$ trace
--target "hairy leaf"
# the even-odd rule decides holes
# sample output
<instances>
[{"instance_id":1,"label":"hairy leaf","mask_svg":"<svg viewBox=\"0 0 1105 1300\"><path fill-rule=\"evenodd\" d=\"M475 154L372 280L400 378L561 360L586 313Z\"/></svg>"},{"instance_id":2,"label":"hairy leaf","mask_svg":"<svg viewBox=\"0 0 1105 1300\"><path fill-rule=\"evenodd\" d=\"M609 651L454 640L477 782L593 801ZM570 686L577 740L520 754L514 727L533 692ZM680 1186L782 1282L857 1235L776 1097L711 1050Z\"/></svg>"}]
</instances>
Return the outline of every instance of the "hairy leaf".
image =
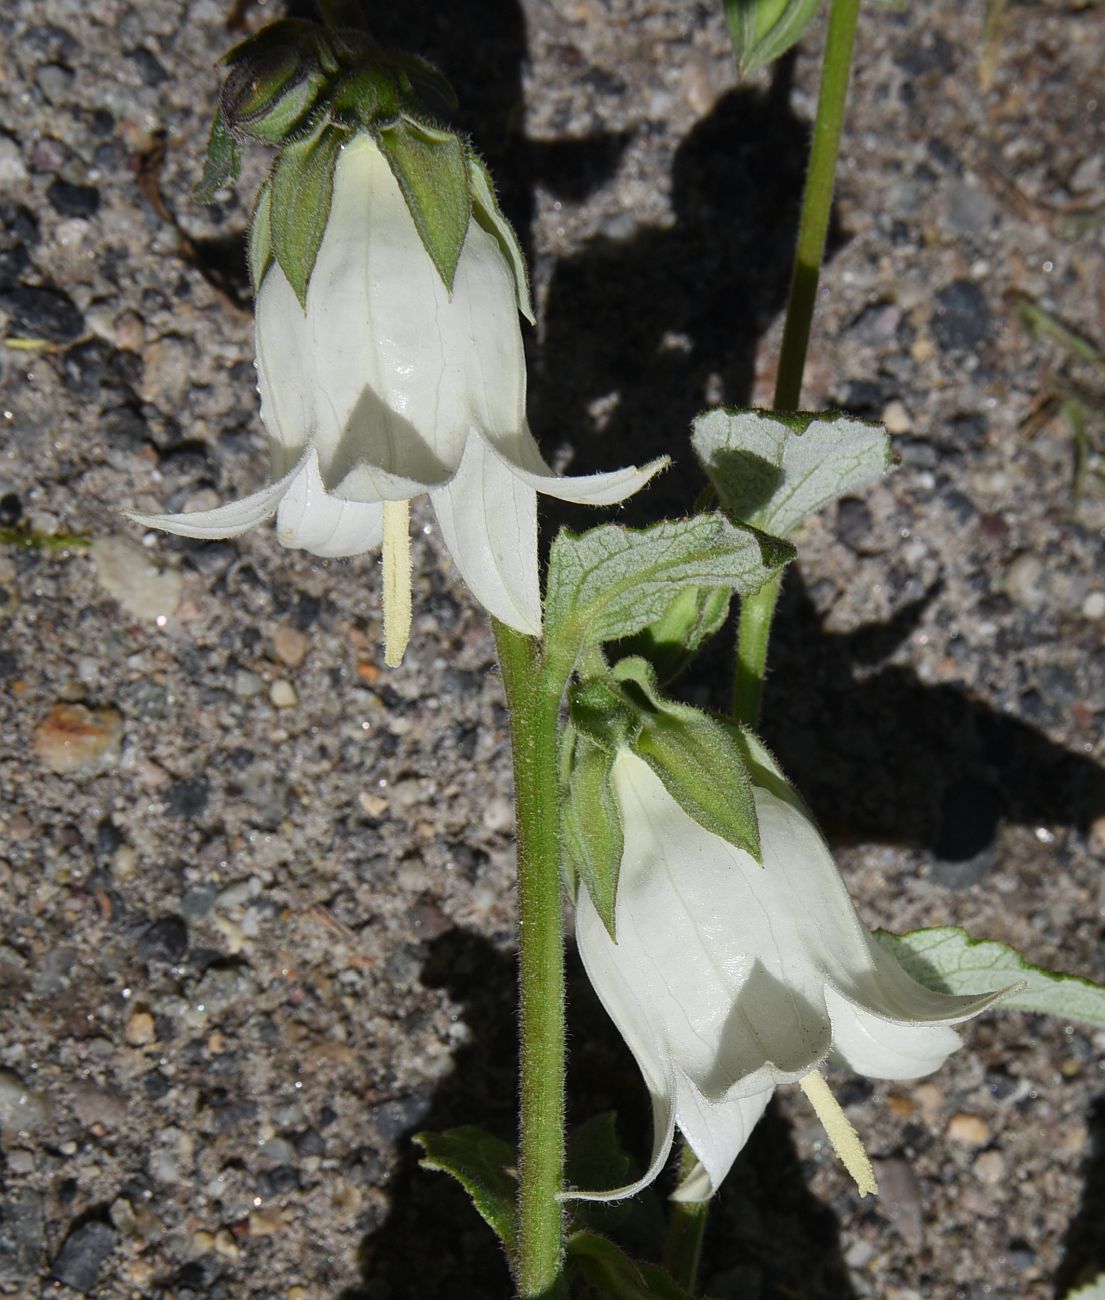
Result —
<instances>
[{"instance_id":1,"label":"hairy leaf","mask_svg":"<svg viewBox=\"0 0 1105 1300\"><path fill-rule=\"evenodd\" d=\"M567 1244L569 1258L603 1297L612 1300L691 1300L691 1296L662 1269L654 1265L634 1260L608 1239L590 1232L582 1231L571 1234Z\"/></svg>"},{"instance_id":2,"label":"hairy leaf","mask_svg":"<svg viewBox=\"0 0 1105 1300\"><path fill-rule=\"evenodd\" d=\"M465 1188L478 1212L496 1233L509 1255L513 1256L515 1241L515 1203L517 1195L517 1181L514 1169L515 1153L510 1145L475 1126L466 1125L437 1133L426 1132L415 1135L414 1139L426 1152L420 1162L423 1167L442 1171L451 1175Z\"/></svg>"},{"instance_id":3,"label":"hairy leaf","mask_svg":"<svg viewBox=\"0 0 1105 1300\"><path fill-rule=\"evenodd\" d=\"M747 594L757 590L795 556L793 548L785 542L733 523L717 512L681 520L663 521L641 531L608 524L577 534L562 529L551 548L546 605L547 633L550 657L568 676L584 648L632 635L663 615L681 589L688 586L717 588Z\"/></svg>"},{"instance_id":4,"label":"hairy leaf","mask_svg":"<svg viewBox=\"0 0 1105 1300\"><path fill-rule=\"evenodd\" d=\"M958 927L943 927L913 931L900 935L880 930L875 933L880 944L897 959L909 975L923 985L956 995L1000 990L1018 982L1024 986L1010 993L1000 1004L1006 1008L1040 1013L1105 1025L1105 988L1078 976L1050 971L1026 961L1013 948L996 941L973 939Z\"/></svg>"},{"instance_id":5,"label":"hairy leaf","mask_svg":"<svg viewBox=\"0 0 1105 1300\"><path fill-rule=\"evenodd\" d=\"M883 428L840 413L786 415L772 412L718 409L698 416L693 425L692 444L724 507L733 517L778 537L786 536L806 517L832 501L873 482L885 472L890 462L889 438Z\"/></svg>"}]
</instances>

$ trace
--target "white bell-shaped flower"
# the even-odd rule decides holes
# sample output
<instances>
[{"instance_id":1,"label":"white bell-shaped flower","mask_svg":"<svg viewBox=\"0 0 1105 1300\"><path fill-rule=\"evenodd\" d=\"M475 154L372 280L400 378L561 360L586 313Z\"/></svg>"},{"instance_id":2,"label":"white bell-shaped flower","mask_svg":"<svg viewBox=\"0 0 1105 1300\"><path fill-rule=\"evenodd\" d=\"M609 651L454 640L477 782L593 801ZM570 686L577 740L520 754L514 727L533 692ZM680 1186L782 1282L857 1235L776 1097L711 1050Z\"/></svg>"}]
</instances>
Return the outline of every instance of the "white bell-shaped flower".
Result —
<instances>
[{"instance_id":1,"label":"white bell-shaped flower","mask_svg":"<svg viewBox=\"0 0 1105 1300\"><path fill-rule=\"evenodd\" d=\"M663 1169L677 1126L700 1162L676 1196L704 1200L719 1186L779 1084L800 1083L862 1193L877 1189L863 1148L817 1069L829 1057L864 1075L885 1079L917 1078L935 1071L961 1043L951 1026L978 1013L1003 994L956 998L921 987L880 947L858 917L828 847L795 794L781 781L753 788L764 864L692 820L644 760L625 750L616 758L611 775L625 831L615 913L617 942L613 941L584 888L578 892L576 930L578 948L590 980L638 1063L653 1100L655 1136L651 1165L639 1183L602 1193L567 1193L598 1200L633 1195Z\"/></svg>"},{"instance_id":2,"label":"white bell-shaped flower","mask_svg":"<svg viewBox=\"0 0 1105 1300\"><path fill-rule=\"evenodd\" d=\"M336 167L331 208L303 308L277 262L268 267L256 298L256 343L262 418L270 438L273 484L250 496L212 510L172 515L135 515L138 522L191 538L223 538L238 535L276 514L279 541L327 557L355 555L385 543L385 598L409 602L409 567L404 574L409 499L428 492L445 542L471 592L497 619L524 633L538 635L541 629L536 493L600 506L620 501L643 486L663 462L576 478L556 476L544 461L527 426L525 365L513 273L495 237L471 219L450 295L424 246L397 181L372 136L360 134L343 148Z\"/></svg>"}]
</instances>

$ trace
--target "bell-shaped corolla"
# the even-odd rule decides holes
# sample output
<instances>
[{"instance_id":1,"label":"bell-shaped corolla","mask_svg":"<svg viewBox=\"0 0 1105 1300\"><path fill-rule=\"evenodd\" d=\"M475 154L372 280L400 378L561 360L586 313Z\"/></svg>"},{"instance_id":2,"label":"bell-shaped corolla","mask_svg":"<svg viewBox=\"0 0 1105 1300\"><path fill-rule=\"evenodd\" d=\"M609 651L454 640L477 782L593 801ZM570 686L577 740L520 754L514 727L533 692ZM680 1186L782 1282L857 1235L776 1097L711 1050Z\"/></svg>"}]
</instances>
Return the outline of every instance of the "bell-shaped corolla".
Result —
<instances>
[{"instance_id":1,"label":"bell-shaped corolla","mask_svg":"<svg viewBox=\"0 0 1105 1300\"><path fill-rule=\"evenodd\" d=\"M581 886L576 909L577 946L593 987L630 1048L652 1096L655 1131L651 1164L641 1181L612 1191L566 1195L609 1200L632 1194L656 1178L666 1161L678 1126L699 1164L675 1195L692 1201L708 1197L722 1182L778 1085L800 1083L862 1193L876 1191L870 1161L818 1069L829 1058L873 1079L905 1079L930 1075L961 1044L953 1025L975 1015L1001 996L953 997L917 985L875 940L858 916L824 839L793 791L781 780L753 787L763 862L699 825L679 804L647 763L626 749L614 760L612 779L625 835L616 899L616 943Z\"/></svg>"},{"instance_id":2,"label":"bell-shaped corolla","mask_svg":"<svg viewBox=\"0 0 1105 1300\"><path fill-rule=\"evenodd\" d=\"M214 509L182 514L134 515L140 523L192 538L225 538L240 534L276 514L279 541L324 557L351 556L384 544L385 586L402 593L408 500L428 492L446 545L469 589L493 616L519 631L537 636L541 628L536 493L600 506L620 501L643 486L664 462L580 477L553 474L537 448L526 421L526 371L513 269L495 235L471 218L449 292L419 234L399 184L378 144L365 132L343 146L336 165L329 216L307 289L305 310L276 260L265 271L256 300L256 344L262 419L269 436L273 483L257 493ZM389 576L388 546L398 557Z\"/></svg>"}]
</instances>

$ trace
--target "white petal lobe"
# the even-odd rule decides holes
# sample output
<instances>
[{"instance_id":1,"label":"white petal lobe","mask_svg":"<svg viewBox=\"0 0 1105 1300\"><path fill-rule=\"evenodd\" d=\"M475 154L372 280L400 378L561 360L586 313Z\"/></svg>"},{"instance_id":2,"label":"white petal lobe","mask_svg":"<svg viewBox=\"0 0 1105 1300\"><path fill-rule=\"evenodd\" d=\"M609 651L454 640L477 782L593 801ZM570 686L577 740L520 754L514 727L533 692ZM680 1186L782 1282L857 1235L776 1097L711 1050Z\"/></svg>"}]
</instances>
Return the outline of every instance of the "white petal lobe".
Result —
<instances>
[{"instance_id":1,"label":"white petal lobe","mask_svg":"<svg viewBox=\"0 0 1105 1300\"><path fill-rule=\"evenodd\" d=\"M276 512L281 500L300 471L307 464L311 454L307 453L290 472L273 484L247 497L210 510L171 514L145 514L127 512L129 518L146 527L155 528L178 535L203 540L223 539L238 536L268 519Z\"/></svg>"},{"instance_id":2,"label":"white petal lobe","mask_svg":"<svg viewBox=\"0 0 1105 1300\"><path fill-rule=\"evenodd\" d=\"M470 438L460 467L449 484L430 494L444 540L466 584L484 607L495 617L518 631L534 636L541 635L541 614L537 554L536 496L477 435Z\"/></svg>"},{"instance_id":3,"label":"white petal lobe","mask_svg":"<svg viewBox=\"0 0 1105 1300\"><path fill-rule=\"evenodd\" d=\"M318 469L317 457L311 450L280 501L277 517L278 538L284 546L301 548L321 557L335 558L362 553L379 545L382 538L383 504L340 500L327 492Z\"/></svg>"}]
</instances>

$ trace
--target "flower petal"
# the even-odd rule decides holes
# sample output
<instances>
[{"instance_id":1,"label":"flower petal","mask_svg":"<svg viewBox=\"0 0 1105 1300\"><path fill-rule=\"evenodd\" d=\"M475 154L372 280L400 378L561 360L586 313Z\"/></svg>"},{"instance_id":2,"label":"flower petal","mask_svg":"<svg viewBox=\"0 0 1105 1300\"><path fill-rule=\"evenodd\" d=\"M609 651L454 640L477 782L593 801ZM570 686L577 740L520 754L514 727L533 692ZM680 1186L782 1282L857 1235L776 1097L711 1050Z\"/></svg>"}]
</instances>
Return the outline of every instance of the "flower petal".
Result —
<instances>
[{"instance_id":1,"label":"flower petal","mask_svg":"<svg viewBox=\"0 0 1105 1300\"><path fill-rule=\"evenodd\" d=\"M1017 988L1016 983L1005 989L976 996L954 996L927 989L910 979L894 959L872 942L880 968L870 990L865 990L862 1002L827 983L825 991L825 1003L833 1024L833 1055L858 1073L884 1079L920 1078L932 1073L962 1044L959 1036L950 1026L974 1017Z\"/></svg>"},{"instance_id":2,"label":"flower petal","mask_svg":"<svg viewBox=\"0 0 1105 1300\"><path fill-rule=\"evenodd\" d=\"M210 510L168 514L142 514L135 512L125 512L129 518L144 526L195 539L214 540L238 536L259 524L274 514L293 481L315 453L307 451L290 471L271 485L247 497Z\"/></svg>"},{"instance_id":3,"label":"flower petal","mask_svg":"<svg viewBox=\"0 0 1105 1300\"><path fill-rule=\"evenodd\" d=\"M410 500L450 481L453 476L451 471L427 482L420 481L396 474L366 461L360 461L342 478L332 490L333 495L345 500L369 502Z\"/></svg>"},{"instance_id":4,"label":"flower petal","mask_svg":"<svg viewBox=\"0 0 1105 1300\"><path fill-rule=\"evenodd\" d=\"M893 1021L878 1016L850 1001L828 985L824 995L833 1025L833 1056L856 1072L873 1078L890 1079L908 1079L924 1077L938 1069L950 1055L961 1046L961 1039L955 1030L946 1025Z\"/></svg>"},{"instance_id":5,"label":"flower petal","mask_svg":"<svg viewBox=\"0 0 1105 1300\"><path fill-rule=\"evenodd\" d=\"M717 1102L705 1097L685 1074L676 1085L676 1124L693 1151L705 1176L695 1169L673 1194L674 1200L699 1201L708 1199L720 1185L766 1109L775 1089L770 1087L753 1095Z\"/></svg>"},{"instance_id":6,"label":"flower petal","mask_svg":"<svg viewBox=\"0 0 1105 1300\"><path fill-rule=\"evenodd\" d=\"M644 487L652 477L670 464L670 457L661 457L642 467L630 466L608 472L577 476L563 476L555 474L545 464L527 426L513 449L509 448L501 438L492 439L495 450L509 462L516 475L539 493L569 502L599 506L621 502Z\"/></svg>"},{"instance_id":7,"label":"flower petal","mask_svg":"<svg viewBox=\"0 0 1105 1300\"><path fill-rule=\"evenodd\" d=\"M590 1191L571 1189L558 1194L557 1200L614 1201L628 1198L637 1194L652 1183L659 1176L668 1160L674 1140L675 1124L675 1111L673 1102L674 1080L670 1085L658 1091L650 1088L653 1115L654 1141L649 1166L643 1175L637 1181L614 1189Z\"/></svg>"},{"instance_id":8,"label":"flower petal","mask_svg":"<svg viewBox=\"0 0 1105 1300\"><path fill-rule=\"evenodd\" d=\"M288 548L301 548L321 557L333 558L359 554L379 546L382 536L383 507L381 503L342 500L326 491L319 470L317 453L312 448L304 458L299 471L288 486L279 504L277 519L278 540Z\"/></svg>"},{"instance_id":9,"label":"flower petal","mask_svg":"<svg viewBox=\"0 0 1105 1300\"><path fill-rule=\"evenodd\" d=\"M478 601L496 618L519 631L532 636L541 635L541 616L537 547L536 495L479 436L469 437L457 474L443 487L430 493L444 540L463 579Z\"/></svg>"},{"instance_id":10,"label":"flower petal","mask_svg":"<svg viewBox=\"0 0 1105 1300\"><path fill-rule=\"evenodd\" d=\"M615 1200L635 1195L658 1176L669 1156L674 1138L677 1081L674 1067L664 1058L645 1007L624 982L618 966L617 951L585 888L581 889L576 907L576 934L578 949L590 980L634 1057L650 1093L653 1112L653 1148L649 1166L644 1175L632 1184L602 1192L568 1192L560 1199Z\"/></svg>"},{"instance_id":11,"label":"flower petal","mask_svg":"<svg viewBox=\"0 0 1105 1300\"><path fill-rule=\"evenodd\" d=\"M618 984L635 997L668 1055L679 1063L703 1095L716 1102L750 1096L800 1077L829 1052L831 1027L824 1006L821 949L836 938L833 915L820 918L833 931L825 938L807 915L802 896L791 898L787 874L775 871L768 836L762 832L766 865L700 826L683 810L645 761L624 750L613 766L614 786L623 816L625 839L616 913L618 940L613 968ZM756 790L757 811L774 796ZM605 986L595 983L608 1011L612 1006Z\"/></svg>"},{"instance_id":12,"label":"flower petal","mask_svg":"<svg viewBox=\"0 0 1105 1300\"><path fill-rule=\"evenodd\" d=\"M526 373L513 272L494 237L471 221L449 293L426 251L399 184L370 134L358 133L343 147L335 172L331 207L303 311L278 265L271 266L260 287L257 303L257 352L263 416L278 450L314 441L319 450L323 479L331 487L363 460L410 481L440 485L455 471L472 428L509 436L523 426ZM414 494L379 491L391 500Z\"/></svg>"}]
</instances>

